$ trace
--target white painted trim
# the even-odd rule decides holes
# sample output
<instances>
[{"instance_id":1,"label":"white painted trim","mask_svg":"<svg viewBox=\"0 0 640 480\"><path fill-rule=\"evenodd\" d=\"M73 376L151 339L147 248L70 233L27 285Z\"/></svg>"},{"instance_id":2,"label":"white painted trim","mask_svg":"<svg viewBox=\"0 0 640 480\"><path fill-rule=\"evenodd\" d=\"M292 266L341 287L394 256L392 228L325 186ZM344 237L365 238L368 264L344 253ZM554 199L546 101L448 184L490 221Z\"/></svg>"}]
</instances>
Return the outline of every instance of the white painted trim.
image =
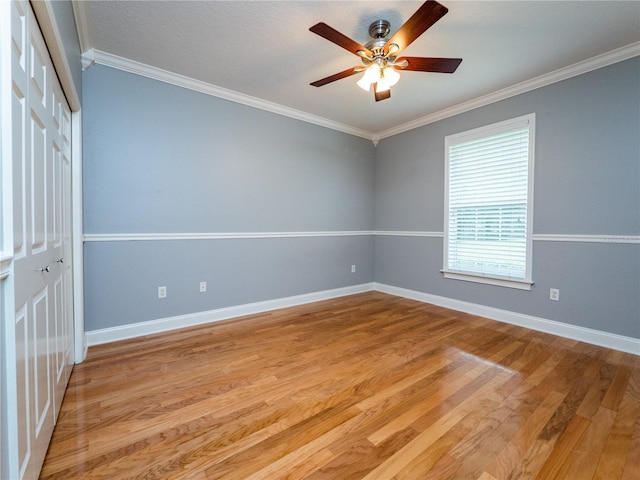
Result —
<instances>
[{"instance_id":1,"label":"white painted trim","mask_svg":"<svg viewBox=\"0 0 640 480\"><path fill-rule=\"evenodd\" d=\"M277 238L321 237L358 236L368 236L374 233L370 231L301 231L299 232L237 232L201 233L163 233L119 234L88 234L84 235L84 242L106 242L129 241L146 241L169 240L210 240L233 239L254 239Z\"/></svg>"},{"instance_id":2,"label":"white painted trim","mask_svg":"<svg viewBox=\"0 0 640 480\"><path fill-rule=\"evenodd\" d=\"M437 237L441 238L444 236L444 232L424 231L375 231L373 235L380 236L393 236L416 237Z\"/></svg>"},{"instance_id":3,"label":"white painted trim","mask_svg":"<svg viewBox=\"0 0 640 480\"><path fill-rule=\"evenodd\" d=\"M633 338L567 324L560 322L444 297L374 282L348 287L229 307L191 314L183 315L86 332L86 345L90 346L117 341L240 317L344 296L367 292L372 290L439 306L555 335L630 353L640 355L640 339Z\"/></svg>"},{"instance_id":4,"label":"white painted trim","mask_svg":"<svg viewBox=\"0 0 640 480\"><path fill-rule=\"evenodd\" d=\"M95 64L94 50L92 49L87 51L81 56L82 70L84 71L90 67Z\"/></svg>"},{"instance_id":5,"label":"white painted trim","mask_svg":"<svg viewBox=\"0 0 640 480\"><path fill-rule=\"evenodd\" d=\"M309 231L287 232L229 232L175 233L133 233L111 234L84 234L81 239L86 242L154 241L169 240L205 240L238 239L283 238L318 237L361 236L387 236L444 238L444 232L432 231L404 231L382 230L365 230L363 231ZM634 235L584 235L562 234L533 234L533 241L591 243L618 244L640 244L640 236ZM81 198L74 199L75 205L81 206ZM80 190L80 186L75 186L76 192ZM81 226L81 216L78 220Z\"/></svg>"},{"instance_id":6,"label":"white painted trim","mask_svg":"<svg viewBox=\"0 0 640 480\"><path fill-rule=\"evenodd\" d=\"M533 283L532 281L526 281L478 275L451 271L441 270L443 274L444 278L450 279L498 286L523 290L531 290Z\"/></svg>"},{"instance_id":7,"label":"white painted trim","mask_svg":"<svg viewBox=\"0 0 640 480\"><path fill-rule=\"evenodd\" d=\"M361 293L373 290L373 283L364 284L270 300L223 308L191 314L182 315L104 329L86 332L87 345L91 346L153 334L177 329L220 321L309 303Z\"/></svg>"},{"instance_id":8,"label":"white painted trim","mask_svg":"<svg viewBox=\"0 0 640 480\"><path fill-rule=\"evenodd\" d=\"M89 23L86 8L86 0L71 0L74 16L81 52L87 51L93 48L89 27Z\"/></svg>"},{"instance_id":9,"label":"white painted trim","mask_svg":"<svg viewBox=\"0 0 640 480\"><path fill-rule=\"evenodd\" d=\"M517 84L434 113L377 133L375 137L379 139L383 139L451 117L484 106L540 88L558 82L640 55L640 42L637 42L597 56Z\"/></svg>"},{"instance_id":10,"label":"white painted trim","mask_svg":"<svg viewBox=\"0 0 640 480\"><path fill-rule=\"evenodd\" d=\"M0 243L5 250L0 252L0 335L0 421L2 425L0 429L0 477L8 477L15 476L19 469L18 436L19 426L18 413L18 381L16 372L17 346L15 330L16 321L15 294L15 279L13 275L14 230L13 213L13 147L11 97L13 79L12 70L12 19L13 15L11 2L0 2L0 119L0 197L0 221L2 225L2 237ZM20 4L22 8L28 9L27 4ZM29 15L25 9L24 14ZM28 25L23 26L28 30Z\"/></svg>"},{"instance_id":11,"label":"white painted trim","mask_svg":"<svg viewBox=\"0 0 640 480\"><path fill-rule=\"evenodd\" d=\"M71 141L71 149L72 169L71 173L72 195L72 243L73 265L73 307L74 329L74 363L81 363L86 357L87 349L84 325L84 291L83 220L83 188L82 157L82 111L72 112L71 119L72 136Z\"/></svg>"},{"instance_id":12,"label":"white painted trim","mask_svg":"<svg viewBox=\"0 0 640 480\"><path fill-rule=\"evenodd\" d=\"M51 1L32 1L31 4L42 33L66 98L72 111L77 111L81 108L81 104L77 89L73 79L59 28L51 5Z\"/></svg>"},{"instance_id":13,"label":"white painted trim","mask_svg":"<svg viewBox=\"0 0 640 480\"><path fill-rule=\"evenodd\" d=\"M535 134L536 116L534 112L525 115L446 136L444 140L444 212L443 216L445 225L443 245L443 267L442 272L445 278L526 290L530 290L533 283L532 278L532 267L534 200ZM450 185L452 179L451 156L451 151L454 147L468 144L475 141L483 140L508 133L521 132L525 128L527 132L527 152L526 213L525 250L524 254L525 266L524 278L520 280L501 278L497 275L483 275L479 272L467 271L458 271L450 264L451 257L450 252L451 236L449 219L451 206Z\"/></svg>"},{"instance_id":14,"label":"white painted trim","mask_svg":"<svg viewBox=\"0 0 640 480\"><path fill-rule=\"evenodd\" d=\"M640 339L618 335L546 319L458 300L378 283L374 283L374 290L385 293L415 300L503 322L571 339L601 346L634 354L640 355Z\"/></svg>"},{"instance_id":15,"label":"white painted trim","mask_svg":"<svg viewBox=\"0 0 640 480\"><path fill-rule=\"evenodd\" d=\"M640 244L640 235L577 235L555 234L534 234L532 238L536 241L559 242L573 242L600 243L629 244Z\"/></svg>"},{"instance_id":16,"label":"white painted trim","mask_svg":"<svg viewBox=\"0 0 640 480\"><path fill-rule=\"evenodd\" d=\"M104 52L94 49L82 55L92 55L92 60L96 63L143 76L234 102L310 123L371 140L374 133L341 123L278 104L201 81Z\"/></svg>"},{"instance_id":17,"label":"white painted trim","mask_svg":"<svg viewBox=\"0 0 640 480\"><path fill-rule=\"evenodd\" d=\"M590 243L617 244L640 244L640 235L595 235L591 234L585 235L563 234L533 234L532 241L561 242ZM377 230L372 233L377 236L395 236L418 237L431 237L444 238L444 232L426 231L391 231Z\"/></svg>"}]
</instances>

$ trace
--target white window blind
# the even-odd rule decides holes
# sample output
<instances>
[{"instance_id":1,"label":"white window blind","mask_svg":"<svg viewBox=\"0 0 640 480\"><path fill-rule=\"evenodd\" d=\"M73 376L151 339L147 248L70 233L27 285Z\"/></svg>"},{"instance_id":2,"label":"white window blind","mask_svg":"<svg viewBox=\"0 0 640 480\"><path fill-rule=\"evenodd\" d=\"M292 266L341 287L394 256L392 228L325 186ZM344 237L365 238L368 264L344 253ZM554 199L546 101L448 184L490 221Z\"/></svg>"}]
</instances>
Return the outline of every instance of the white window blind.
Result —
<instances>
[{"instance_id":1,"label":"white window blind","mask_svg":"<svg viewBox=\"0 0 640 480\"><path fill-rule=\"evenodd\" d=\"M520 282L530 286L510 285L520 288L530 288L531 211L531 177L533 157L532 133L534 116L530 115L491 126L446 137L446 191L445 274L471 275L473 281L480 281L484 278Z\"/></svg>"}]
</instances>

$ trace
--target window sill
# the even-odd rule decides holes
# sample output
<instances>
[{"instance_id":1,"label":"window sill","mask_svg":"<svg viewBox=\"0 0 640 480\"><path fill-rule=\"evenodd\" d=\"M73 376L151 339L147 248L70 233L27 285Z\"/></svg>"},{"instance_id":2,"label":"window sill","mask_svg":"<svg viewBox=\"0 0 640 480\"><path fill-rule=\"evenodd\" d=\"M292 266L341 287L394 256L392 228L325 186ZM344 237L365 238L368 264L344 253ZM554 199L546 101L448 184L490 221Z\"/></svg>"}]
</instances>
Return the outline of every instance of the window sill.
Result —
<instances>
[{"instance_id":1,"label":"window sill","mask_svg":"<svg viewBox=\"0 0 640 480\"><path fill-rule=\"evenodd\" d=\"M444 278L492 285L523 290L530 290L534 282L518 280L485 276L441 270L444 276Z\"/></svg>"}]
</instances>

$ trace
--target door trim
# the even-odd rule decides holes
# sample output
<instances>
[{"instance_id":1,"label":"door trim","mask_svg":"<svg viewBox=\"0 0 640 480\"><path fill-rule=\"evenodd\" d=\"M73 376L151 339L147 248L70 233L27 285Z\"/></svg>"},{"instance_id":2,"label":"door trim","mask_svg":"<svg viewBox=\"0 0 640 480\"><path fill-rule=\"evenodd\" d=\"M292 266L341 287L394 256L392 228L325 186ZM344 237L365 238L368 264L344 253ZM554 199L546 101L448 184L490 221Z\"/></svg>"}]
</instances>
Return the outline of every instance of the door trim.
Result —
<instances>
[{"instance_id":1,"label":"door trim","mask_svg":"<svg viewBox=\"0 0 640 480\"><path fill-rule=\"evenodd\" d=\"M71 118L72 138L71 150L72 162L71 180L72 190L72 241L73 263L73 290L74 344L74 363L82 363L86 357L88 347L84 325L84 282L83 267L84 261L83 252L84 248L83 215L82 148L82 111L72 112Z\"/></svg>"},{"instance_id":2,"label":"door trim","mask_svg":"<svg viewBox=\"0 0 640 480\"><path fill-rule=\"evenodd\" d=\"M79 95L75 85L60 32L50 0L43 1L30 1L31 5L39 25L59 79L64 93L67 98L71 111L74 112L81 110L81 103Z\"/></svg>"}]
</instances>

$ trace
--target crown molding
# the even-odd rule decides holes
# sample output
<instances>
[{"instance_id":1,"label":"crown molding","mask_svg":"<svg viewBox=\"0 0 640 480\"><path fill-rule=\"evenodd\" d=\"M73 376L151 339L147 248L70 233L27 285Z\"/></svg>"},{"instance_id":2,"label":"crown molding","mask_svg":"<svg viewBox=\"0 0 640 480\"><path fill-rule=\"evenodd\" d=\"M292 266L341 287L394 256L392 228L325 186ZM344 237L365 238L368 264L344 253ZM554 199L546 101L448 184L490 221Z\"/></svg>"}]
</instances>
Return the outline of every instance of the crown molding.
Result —
<instances>
[{"instance_id":1,"label":"crown molding","mask_svg":"<svg viewBox=\"0 0 640 480\"><path fill-rule=\"evenodd\" d=\"M81 52L86 52L92 49L92 43L89 28L89 24L87 12L87 4L86 0L72 0L71 2L80 46ZM84 64L84 57L83 60L83 70L85 69Z\"/></svg>"},{"instance_id":2,"label":"crown molding","mask_svg":"<svg viewBox=\"0 0 640 480\"><path fill-rule=\"evenodd\" d=\"M640 42L637 42L574 64L520 83L434 113L380 132L375 135L378 139L383 139L478 108L518 95L576 76L619 62L635 57L640 55Z\"/></svg>"},{"instance_id":3,"label":"crown molding","mask_svg":"<svg viewBox=\"0 0 640 480\"><path fill-rule=\"evenodd\" d=\"M81 56L82 70L84 71L86 70L95 64L95 61L94 50L92 49L87 51Z\"/></svg>"},{"instance_id":4,"label":"crown molding","mask_svg":"<svg viewBox=\"0 0 640 480\"><path fill-rule=\"evenodd\" d=\"M389 137L521 94L622 61L635 57L640 55L640 41L597 56L474 99L377 133L371 132L251 96L121 57L98 50L90 49L83 54L83 68L87 68L96 63L143 76L227 100L292 118L370 140L376 147L380 140ZM73 1L81 42L91 43L87 32L80 32L80 26L86 26L85 6L77 7L83 3Z\"/></svg>"},{"instance_id":5,"label":"crown molding","mask_svg":"<svg viewBox=\"0 0 640 480\"><path fill-rule=\"evenodd\" d=\"M211 84L155 67L104 52L99 50L91 49L83 54L83 60L89 64L95 63L125 71L202 93L288 117L370 140L373 140L373 133L301 111Z\"/></svg>"}]
</instances>

